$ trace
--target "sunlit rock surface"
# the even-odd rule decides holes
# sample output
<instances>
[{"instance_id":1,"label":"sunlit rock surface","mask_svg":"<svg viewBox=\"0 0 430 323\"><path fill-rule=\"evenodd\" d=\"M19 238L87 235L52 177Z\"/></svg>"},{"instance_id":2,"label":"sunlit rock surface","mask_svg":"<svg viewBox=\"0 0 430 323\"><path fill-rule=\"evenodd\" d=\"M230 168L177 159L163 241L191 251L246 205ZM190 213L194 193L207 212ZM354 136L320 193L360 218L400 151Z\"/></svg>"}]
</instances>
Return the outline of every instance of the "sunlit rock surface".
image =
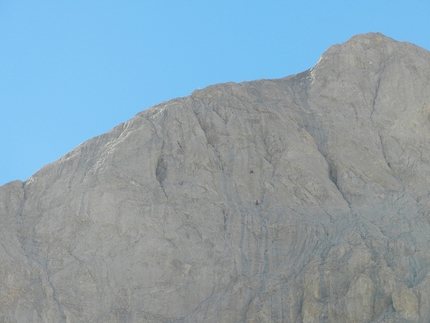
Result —
<instances>
[{"instance_id":1,"label":"sunlit rock surface","mask_svg":"<svg viewBox=\"0 0 430 323\"><path fill-rule=\"evenodd\" d=\"M150 108L105 134L87 141L57 161L46 166L25 182L15 181L0 187L0 322L149 322L153 323L218 322L430 322L430 53L412 44L397 42L380 34L357 35L344 44L331 46L312 69L281 79L216 85Z\"/></svg>"}]
</instances>

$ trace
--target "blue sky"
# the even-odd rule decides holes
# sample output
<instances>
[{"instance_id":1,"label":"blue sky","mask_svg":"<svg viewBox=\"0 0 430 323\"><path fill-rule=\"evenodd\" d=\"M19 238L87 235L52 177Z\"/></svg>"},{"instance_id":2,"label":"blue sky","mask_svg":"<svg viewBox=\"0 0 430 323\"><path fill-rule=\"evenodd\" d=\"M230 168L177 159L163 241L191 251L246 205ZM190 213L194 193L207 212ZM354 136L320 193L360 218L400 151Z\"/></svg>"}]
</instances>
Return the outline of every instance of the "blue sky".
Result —
<instances>
[{"instance_id":1,"label":"blue sky","mask_svg":"<svg viewBox=\"0 0 430 323\"><path fill-rule=\"evenodd\" d=\"M266 78L278 78L298 73L312 67L329 46L346 41L354 35L369 32L380 32L397 40L411 42L430 50L430 0L395 1L320 1L282 1L202 0L198 1L68 0L0 0L0 148L0 185L16 179L25 180L46 164L54 161L84 141L107 131L153 105L170 99L189 95L193 90L217 83L232 81L237 82Z\"/></svg>"}]
</instances>

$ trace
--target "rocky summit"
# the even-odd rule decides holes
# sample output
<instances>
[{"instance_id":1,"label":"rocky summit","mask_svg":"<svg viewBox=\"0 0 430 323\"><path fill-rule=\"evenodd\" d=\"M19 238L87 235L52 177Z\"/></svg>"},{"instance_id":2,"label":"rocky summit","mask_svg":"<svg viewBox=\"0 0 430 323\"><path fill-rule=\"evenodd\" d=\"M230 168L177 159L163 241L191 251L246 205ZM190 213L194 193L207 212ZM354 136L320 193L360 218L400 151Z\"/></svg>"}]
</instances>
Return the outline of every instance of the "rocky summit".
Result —
<instances>
[{"instance_id":1,"label":"rocky summit","mask_svg":"<svg viewBox=\"0 0 430 323\"><path fill-rule=\"evenodd\" d=\"M312 69L281 79L214 85L145 110L107 133L87 141L60 159L46 166L26 181L15 181L0 187L0 323L46 322L91 323L134 322L164 323L339 322L430 322L430 52L409 43L396 41L381 34L370 33L356 36L344 43L330 47Z\"/></svg>"}]
</instances>

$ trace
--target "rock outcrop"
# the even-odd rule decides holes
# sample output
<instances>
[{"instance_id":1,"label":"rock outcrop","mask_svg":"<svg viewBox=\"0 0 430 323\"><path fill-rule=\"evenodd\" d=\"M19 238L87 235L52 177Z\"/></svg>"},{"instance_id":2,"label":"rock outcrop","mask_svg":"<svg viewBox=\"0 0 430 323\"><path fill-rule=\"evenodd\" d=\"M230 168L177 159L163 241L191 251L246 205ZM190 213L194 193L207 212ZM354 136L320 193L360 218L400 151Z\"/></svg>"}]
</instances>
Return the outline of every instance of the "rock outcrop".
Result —
<instances>
[{"instance_id":1,"label":"rock outcrop","mask_svg":"<svg viewBox=\"0 0 430 323\"><path fill-rule=\"evenodd\" d=\"M25 182L15 181L0 187L0 322L149 322L153 323L182 322L430 322L430 53L412 44L397 42L380 34L357 35L342 45L331 46L311 70L281 79L216 85L150 108L105 134L87 141L54 163L47 165Z\"/></svg>"}]
</instances>

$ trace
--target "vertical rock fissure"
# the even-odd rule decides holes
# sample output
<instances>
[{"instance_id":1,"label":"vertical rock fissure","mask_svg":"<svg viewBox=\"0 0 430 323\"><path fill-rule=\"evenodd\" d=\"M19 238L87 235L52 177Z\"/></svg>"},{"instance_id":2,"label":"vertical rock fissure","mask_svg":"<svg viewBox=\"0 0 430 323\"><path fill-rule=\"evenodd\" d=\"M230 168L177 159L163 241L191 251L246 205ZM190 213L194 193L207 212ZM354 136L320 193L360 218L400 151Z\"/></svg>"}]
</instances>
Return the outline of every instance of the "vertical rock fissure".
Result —
<instances>
[{"instance_id":1,"label":"vertical rock fissure","mask_svg":"<svg viewBox=\"0 0 430 323\"><path fill-rule=\"evenodd\" d=\"M327 139L327 136L323 130L318 127L314 116L302 114L302 120L304 125L304 129L313 139L316 145L317 149L320 154L325 160L327 164L328 168L328 173L327 175L330 180L335 186L347 204L351 210L351 205L349 200L345 195L338 183L336 166L334 164L327 155L325 151L325 147Z\"/></svg>"}]
</instances>

